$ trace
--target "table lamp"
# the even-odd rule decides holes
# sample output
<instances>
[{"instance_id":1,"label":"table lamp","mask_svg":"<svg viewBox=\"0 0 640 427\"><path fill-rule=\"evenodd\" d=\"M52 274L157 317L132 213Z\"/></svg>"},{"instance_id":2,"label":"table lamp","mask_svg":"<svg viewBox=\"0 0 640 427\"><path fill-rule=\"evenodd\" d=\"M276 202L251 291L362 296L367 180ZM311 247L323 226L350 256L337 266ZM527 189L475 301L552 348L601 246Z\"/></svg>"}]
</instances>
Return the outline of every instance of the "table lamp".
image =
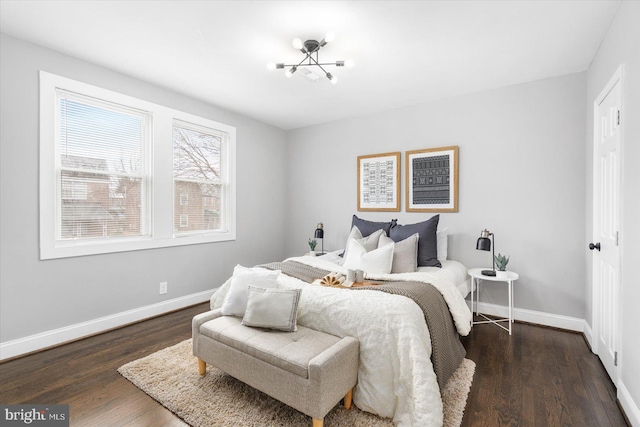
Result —
<instances>
[{"instance_id":1,"label":"table lamp","mask_svg":"<svg viewBox=\"0 0 640 427\"><path fill-rule=\"evenodd\" d=\"M482 250L487 251L491 250L493 246L492 258L493 262L493 270L481 270L482 275L489 276L496 276L495 263L495 239L494 234L485 229L481 231L481 236L478 238L476 248L478 250ZM492 239L489 238L490 235ZM493 245L492 244L493 239Z\"/></svg>"},{"instance_id":2,"label":"table lamp","mask_svg":"<svg viewBox=\"0 0 640 427\"><path fill-rule=\"evenodd\" d=\"M324 251L323 247L324 237L323 223L318 223L317 227L314 234L314 238L317 238L322 240L321 247L321 251L320 255L324 255Z\"/></svg>"}]
</instances>

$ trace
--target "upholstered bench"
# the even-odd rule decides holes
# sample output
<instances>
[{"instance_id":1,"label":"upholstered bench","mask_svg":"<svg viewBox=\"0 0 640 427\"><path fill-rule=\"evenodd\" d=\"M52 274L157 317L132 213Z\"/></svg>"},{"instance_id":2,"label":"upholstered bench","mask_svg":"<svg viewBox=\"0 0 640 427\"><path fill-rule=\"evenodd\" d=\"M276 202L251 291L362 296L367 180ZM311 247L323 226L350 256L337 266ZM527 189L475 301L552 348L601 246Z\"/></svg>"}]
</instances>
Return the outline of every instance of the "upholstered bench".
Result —
<instances>
[{"instance_id":1,"label":"upholstered bench","mask_svg":"<svg viewBox=\"0 0 640 427\"><path fill-rule=\"evenodd\" d=\"M207 363L307 415L313 418L313 427L322 427L325 415L344 397L344 407L350 409L353 389L357 381L359 350L359 341L351 337L340 338L298 325L296 332L284 332L243 326L239 317L223 316L218 309L195 316L192 323L193 341L193 353L198 359L200 375L205 375Z\"/></svg>"}]
</instances>

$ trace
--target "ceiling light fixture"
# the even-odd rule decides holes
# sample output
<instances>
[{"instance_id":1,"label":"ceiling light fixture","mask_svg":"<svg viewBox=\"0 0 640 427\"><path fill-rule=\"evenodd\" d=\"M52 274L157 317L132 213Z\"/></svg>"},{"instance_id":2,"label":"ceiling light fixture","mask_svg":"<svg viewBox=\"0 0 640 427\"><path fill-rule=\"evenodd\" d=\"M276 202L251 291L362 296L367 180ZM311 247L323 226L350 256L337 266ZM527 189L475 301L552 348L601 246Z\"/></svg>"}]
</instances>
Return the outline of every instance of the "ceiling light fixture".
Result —
<instances>
[{"instance_id":1,"label":"ceiling light fixture","mask_svg":"<svg viewBox=\"0 0 640 427\"><path fill-rule=\"evenodd\" d=\"M285 76L289 78L297 71L298 67L319 67L327 78L333 84L337 83L338 77L324 69L325 66L347 67L351 68L354 64L353 60L343 60L330 63L321 63L319 59L319 50L328 43L334 40L334 34L329 31L320 42L313 40L307 40L303 43L300 38L295 38L292 43L294 48L301 51L306 56L297 64L272 63L266 64L269 70L288 68L285 71Z\"/></svg>"}]
</instances>

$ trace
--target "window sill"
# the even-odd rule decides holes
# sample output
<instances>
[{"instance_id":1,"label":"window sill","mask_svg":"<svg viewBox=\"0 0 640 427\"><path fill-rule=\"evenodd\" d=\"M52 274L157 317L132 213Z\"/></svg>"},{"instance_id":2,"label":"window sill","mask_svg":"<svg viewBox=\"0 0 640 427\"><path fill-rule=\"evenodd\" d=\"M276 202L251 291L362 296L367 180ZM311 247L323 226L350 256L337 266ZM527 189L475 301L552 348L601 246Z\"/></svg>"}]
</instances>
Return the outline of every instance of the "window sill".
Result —
<instances>
[{"instance_id":1,"label":"window sill","mask_svg":"<svg viewBox=\"0 0 640 427\"><path fill-rule=\"evenodd\" d=\"M214 232L203 234L177 235L173 237L165 238L138 238L111 240L78 240L60 241L49 247L41 247L40 254L40 259L43 260L76 257L103 254L172 247L199 244L212 243L237 240L234 230L225 232Z\"/></svg>"}]
</instances>

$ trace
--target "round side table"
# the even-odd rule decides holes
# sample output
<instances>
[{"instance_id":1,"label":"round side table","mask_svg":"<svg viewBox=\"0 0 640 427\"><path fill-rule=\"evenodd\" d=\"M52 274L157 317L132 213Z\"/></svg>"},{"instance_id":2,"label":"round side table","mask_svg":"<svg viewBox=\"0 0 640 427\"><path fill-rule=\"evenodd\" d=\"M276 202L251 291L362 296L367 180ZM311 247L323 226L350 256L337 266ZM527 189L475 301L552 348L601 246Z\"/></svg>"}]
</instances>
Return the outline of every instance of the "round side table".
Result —
<instances>
[{"instance_id":1,"label":"round side table","mask_svg":"<svg viewBox=\"0 0 640 427\"><path fill-rule=\"evenodd\" d=\"M474 290L477 286L475 305L475 314L486 320L480 321L472 321L472 325L486 323L492 323L509 332L509 336L512 334L513 312L513 283L520 277L517 273L509 271L496 273L504 273L504 275L496 276L486 276L482 274L482 270L488 270L485 268L468 269L468 274L471 278L471 311L473 316L474 308ZM498 319L492 319L481 313L478 313L478 304L480 289L480 281L502 282L507 284L508 292L508 318ZM499 322L508 322L508 328L507 328Z\"/></svg>"}]
</instances>

